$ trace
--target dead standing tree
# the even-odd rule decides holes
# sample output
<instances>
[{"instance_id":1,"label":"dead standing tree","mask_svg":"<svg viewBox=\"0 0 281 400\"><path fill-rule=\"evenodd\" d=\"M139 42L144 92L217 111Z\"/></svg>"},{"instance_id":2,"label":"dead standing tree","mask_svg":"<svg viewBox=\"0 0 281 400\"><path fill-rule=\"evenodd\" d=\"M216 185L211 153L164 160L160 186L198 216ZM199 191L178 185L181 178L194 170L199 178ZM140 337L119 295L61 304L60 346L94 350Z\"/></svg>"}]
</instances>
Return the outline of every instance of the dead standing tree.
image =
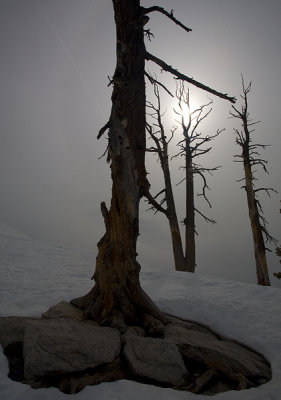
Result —
<instances>
[{"instance_id":1,"label":"dead standing tree","mask_svg":"<svg viewBox=\"0 0 281 400\"><path fill-rule=\"evenodd\" d=\"M277 246L275 252L277 256L277 258L278 256L280 260L279 261L281 265L281 245L279 246ZM277 279L281 279L281 272L276 272L278 273L273 273L273 274ZM281 209L279 210L280 212L281 215Z\"/></svg>"},{"instance_id":2,"label":"dead standing tree","mask_svg":"<svg viewBox=\"0 0 281 400\"><path fill-rule=\"evenodd\" d=\"M148 199L152 205L152 208L165 214L169 221L175 265L176 270L190 272L194 272L196 264L195 257L195 212L199 213L207 222L215 223L215 220L209 218L195 207L194 184L194 176L198 175L203 179L202 191L196 195L203 197L211 208L210 202L207 197L206 190L209 189L206 177L206 173L211 173L220 167L207 168L193 161L194 159L210 152L212 147L203 147L220 134L223 130L219 130L214 134L205 136L198 132L198 127L210 114L212 110L210 107L212 101L205 104L192 111L190 109L190 95L189 90L186 90L182 81L177 87L176 94L178 101L178 111L174 110L180 120L176 122L179 124L182 131L183 139L178 142L180 149L179 153L171 158L180 157L185 157L185 165L182 167L185 171L185 177L179 183L185 182L185 216L184 220L185 230L185 253L183 248L179 226L170 174L168 146L174 136L175 131L177 127L173 127L169 139L166 135L162 121L160 101L160 97L157 85L153 86L157 102L156 106L149 102L147 106L150 111L149 114L154 122L152 125L147 123L147 130L154 143L147 151L157 153L159 158L164 177L165 188L159 192L156 196L149 195ZM166 202L166 209L162 206ZM162 195L161 200L157 199Z\"/></svg>"},{"instance_id":3,"label":"dead standing tree","mask_svg":"<svg viewBox=\"0 0 281 400\"><path fill-rule=\"evenodd\" d=\"M146 196L153 209L161 212L166 215L169 222L172 243L175 268L178 271L186 271L185 264L185 260L180 230L174 197L170 171L168 146L174 135L176 128L172 129L170 137L168 139L162 122L161 111L161 105L160 96L157 83L154 83L154 91L156 98L157 105L156 106L151 102L147 102L148 115L150 116L153 122L152 124L147 122L146 127L149 135L155 144L147 148L147 152L155 153L158 155L164 178L164 189L154 196L153 196L147 191ZM159 202L157 198L163 194L164 196ZM165 202L166 204L166 208L162 207Z\"/></svg>"},{"instance_id":4,"label":"dead standing tree","mask_svg":"<svg viewBox=\"0 0 281 400\"><path fill-rule=\"evenodd\" d=\"M111 115L109 121L100 131L98 137L108 130L108 155L111 163L112 185L112 196L110 210L102 202L101 209L105 222L106 232L98 244L98 253L94 275L95 285L89 293L71 302L84 310L85 318L94 319L102 325L111 325L124 332L126 325L141 325L145 327L147 332L152 335L157 335L161 334L165 317L141 288L139 280L140 265L137 261L136 243L139 232L139 200L149 191L149 184L146 177L145 162L146 141L145 136L145 59L154 61L158 64L163 62L146 52L144 44L144 34L149 32L144 30L144 25L149 21L148 14L152 12L160 12L187 31L191 30L178 21L172 14L159 7L144 8L140 6L140 0L113 0L117 39L116 51L117 55L116 69L112 80L113 86ZM215 94L224 99L234 102L234 98L218 92L183 75L182 79L190 81L195 85ZM179 73L164 63L161 67L177 76Z\"/></svg>"},{"instance_id":5,"label":"dead standing tree","mask_svg":"<svg viewBox=\"0 0 281 400\"><path fill-rule=\"evenodd\" d=\"M252 142L252 134L255 130L254 126L260 121L254 122L253 123L249 115L248 102L248 95L251 90L251 83L246 87L242 76L242 87L243 93L241 96L243 103L239 111L234 105L229 115L242 121L242 130L234 129L236 136L236 142L242 149L242 154L234 156L238 158L237 162L242 162L244 169L244 177L240 180L245 182L244 188L246 192L249 214L254 245L254 249L256 265L257 283L264 286L270 286L266 256L266 251L265 240L276 244L276 240L269 234L267 227L267 221L263 214L263 209L260 202L257 197L257 193L264 191L269 195L275 189L269 188L255 188L255 172L254 168L261 166L264 171L268 174L267 165L267 161L260 157L259 149L264 149L268 146Z\"/></svg>"},{"instance_id":6,"label":"dead standing tree","mask_svg":"<svg viewBox=\"0 0 281 400\"><path fill-rule=\"evenodd\" d=\"M185 227L185 262L187 271L194 272L196 264L195 249L195 235L196 231L195 220L195 212L202 216L206 222L215 223L215 220L209 218L195 207L194 182L194 178L197 174L202 180L202 191L196 196L202 196L205 200L211 209L211 205L206 192L209 188L206 177L207 173L211 174L219 168L218 166L212 168L202 166L194 160L210 152L212 147L204 147L211 141L219 135L224 130L218 130L214 135L204 135L198 132L198 127L210 114L212 110L210 107L212 101L203 105L192 111L190 108L190 95L189 90L186 91L183 83L181 83L177 90L177 94L179 110L177 113L180 117L179 123L182 130L183 138L178 144L180 151L176 156L183 156L185 159L184 171L185 169L185 178L180 182L185 182L186 202L185 211L186 213L184 221ZM186 115L184 114L183 105L187 106Z\"/></svg>"}]
</instances>

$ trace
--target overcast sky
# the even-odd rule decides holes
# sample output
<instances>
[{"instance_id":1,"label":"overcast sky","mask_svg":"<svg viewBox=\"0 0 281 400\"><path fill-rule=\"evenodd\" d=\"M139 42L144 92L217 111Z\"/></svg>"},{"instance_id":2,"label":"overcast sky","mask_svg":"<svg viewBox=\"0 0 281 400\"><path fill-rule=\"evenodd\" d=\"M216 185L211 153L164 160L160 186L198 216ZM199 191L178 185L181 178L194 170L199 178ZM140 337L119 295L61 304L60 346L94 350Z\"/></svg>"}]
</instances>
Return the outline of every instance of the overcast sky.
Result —
<instances>
[{"instance_id":1,"label":"overcast sky","mask_svg":"<svg viewBox=\"0 0 281 400\"><path fill-rule=\"evenodd\" d=\"M105 140L96 141L97 131L107 122L110 111L111 87L107 87L109 77L113 75L115 63L115 31L112 3L107 0L0 0L0 40L1 52L0 75L0 220L34 238L96 249L96 244L105 230L99 209L100 201L110 201L110 170L104 159L98 160L107 145ZM257 186L276 188L280 194L271 197L261 196L270 231L279 241L281 237L280 193L281 149L280 123L281 85L281 27L280 23L281 5L280 0L160 0L156 3L144 0L141 5L148 6L158 4L170 11L173 7L175 15L193 31L188 34L161 15L152 14L148 26L154 35L153 41L147 43L148 50L185 74L239 99L242 72L246 82L253 81L253 88L249 97L250 111L253 119L262 121L256 128L255 140L259 143L272 145L262 155L268 160L270 175L265 175L259 170ZM209 181L209 197L213 206L210 210L202 203L197 206L218 222L215 226L208 226L197 216L197 269L203 272L233 279L255 282L255 263L245 193L236 181L243 176L241 165L234 164L232 156L240 150L235 144L233 127L239 127L236 121L229 119L230 102L213 98L213 113L202 127L202 132L211 134L219 128L226 128L226 132L213 143L213 150L209 157L201 162L211 166L222 166ZM167 220L161 215L145 212L147 205L142 205L139 257L144 269L149 266L166 269L174 268ZM161 189L161 172L155 159L148 159L147 167L152 184L152 191ZM155 71L159 79L173 90L173 79L149 63L146 70ZM183 188L177 186L175 191L180 221L184 218L183 208L184 196ZM173 100L165 98L167 132L173 122L172 112ZM192 102L199 104L207 100L206 94L190 86ZM280 269L277 257L273 254L269 256L270 273ZM174 184L182 179L182 172L172 163ZM281 286L279 282L271 276L272 285ZM177 148L171 145L171 156Z\"/></svg>"}]
</instances>

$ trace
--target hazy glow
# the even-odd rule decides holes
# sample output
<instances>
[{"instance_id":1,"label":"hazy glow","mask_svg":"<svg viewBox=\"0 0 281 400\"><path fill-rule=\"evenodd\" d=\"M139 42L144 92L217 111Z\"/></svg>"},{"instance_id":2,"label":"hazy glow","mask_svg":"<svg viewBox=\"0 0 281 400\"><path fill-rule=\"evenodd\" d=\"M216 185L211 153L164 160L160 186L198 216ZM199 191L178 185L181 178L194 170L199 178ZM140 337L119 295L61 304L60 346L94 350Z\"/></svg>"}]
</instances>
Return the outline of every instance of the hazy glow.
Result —
<instances>
[{"instance_id":1,"label":"hazy glow","mask_svg":"<svg viewBox=\"0 0 281 400\"><path fill-rule=\"evenodd\" d=\"M34 238L85 246L97 249L96 244L104 233L104 226L100 211L101 200L110 205L111 191L110 169L105 158L98 159L107 146L106 135L100 140L96 140L97 133L110 117L112 86L108 86L108 77L113 77L116 60L115 41L116 37L112 1L70 0L0 0L1 47L0 100L0 220ZM217 1L198 1L174 0L172 4L177 17L194 30L188 34L156 13L151 13L147 29L151 29L155 36L151 42L145 41L149 51L186 75L224 93L237 97L239 108L242 72L246 82L253 81L250 111L254 120L262 119L262 123L257 128L257 142L271 145L263 156L269 161L270 175L258 174L260 186L273 187L280 192L280 134L278 108L281 101L280 78L281 55L280 46L281 26L280 22L281 2L276 0L260 1L255 0ZM210 180L212 209L208 215L217 220L216 226L209 226L198 218L197 259L198 271L230 278L255 282L255 269L245 195L236 181L242 174L241 165L233 162L233 156L237 151L233 135L234 120L227 117L231 104L223 100L210 96L214 101L212 114L201 126L203 134L213 133L219 128L226 128L226 132L214 142L210 164L223 166ZM168 266L173 270L173 258L169 231L165 216L144 211L148 208L145 203L140 217L141 231L138 247L142 265ZM181 138L182 130L177 122L182 118L174 113L173 108L177 108L177 99L161 90L161 106L167 139L173 126L178 125L170 150L171 157L178 152L176 144ZM270 199L260 198L273 236L280 238L279 196L272 195ZM151 158L151 163L147 166L152 194L162 189L161 171L155 157ZM145 67L174 94L175 80L151 62ZM190 111L209 101L205 92L188 84L190 88ZM184 197L181 186L176 186L175 195L180 220L184 219ZM270 273L280 270L279 261L273 252L268 254ZM171 171L176 185L181 176L174 158ZM153 89L147 83L147 99L153 101ZM140 0L143 7L151 7L151 0ZM169 10L169 1L160 0L159 4ZM272 284L281 286L281 282L272 279Z\"/></svg>"},{"instance_id":2,"label":"hazy glow","mask_svg":"<svg viewBox=\"0 0 281 400\"><path fill-rule=\"evenodd\" d=\"M190 113L191 111L189 106L185 103L180 103L182 104L178 105L178 109L176 111L181 115L178 115L179 119L180 119L180 123L186 127L187 126L188 126L190 119Z\"/></svg>"}]
</instances>

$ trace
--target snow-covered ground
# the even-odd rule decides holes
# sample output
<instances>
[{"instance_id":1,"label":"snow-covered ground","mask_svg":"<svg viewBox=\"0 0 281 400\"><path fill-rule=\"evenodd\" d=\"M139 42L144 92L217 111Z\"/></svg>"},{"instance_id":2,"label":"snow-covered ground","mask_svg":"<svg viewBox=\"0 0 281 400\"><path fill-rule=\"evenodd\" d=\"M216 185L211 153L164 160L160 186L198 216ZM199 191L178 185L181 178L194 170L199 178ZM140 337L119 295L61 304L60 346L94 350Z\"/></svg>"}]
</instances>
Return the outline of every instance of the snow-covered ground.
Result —
<instances>
[{"instance_id":1,"label":"snow-covered ground","mask_svg":"<svg viewBox=\"0 0 281 400\"><path fill-rule=\"evenodd\" d=\"M146 267L141 275L142 286L163 311L209 325L212 329L226 336L240 341L261 352L271 363L273 374L272 380L264 386L238 392L234 391L219 394L215 397L220 400L280 400L281 386L281 289L262 287L254 285L212 278L198 274L190 274L177 272L161 273L160 269L150 270ZM32 240L19 232L0 224L0 316L16 315L37 316L54 304L62 300L67 300L85 293L91 288L93 283L89 278L93 272L94 252L86 249L74 249ZM205 396L165 389L124 380L112 383L106 383L87 388L75 395L66 395L53 388L35 390L26 385L10 381L7 376L8 362L0 349L0 400L58 400L72 397L78 400L125 400L191 400L205 398Z\"/></svg>"}]
</instances>

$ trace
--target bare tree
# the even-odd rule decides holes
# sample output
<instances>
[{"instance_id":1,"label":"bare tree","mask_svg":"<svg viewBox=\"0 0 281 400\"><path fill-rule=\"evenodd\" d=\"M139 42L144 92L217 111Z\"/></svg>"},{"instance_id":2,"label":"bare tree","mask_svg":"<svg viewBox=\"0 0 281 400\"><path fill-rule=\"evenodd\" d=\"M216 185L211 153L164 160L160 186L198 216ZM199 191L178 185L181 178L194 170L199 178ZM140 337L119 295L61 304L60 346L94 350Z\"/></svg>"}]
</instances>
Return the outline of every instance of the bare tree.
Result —
<instances>
[{"instance_id":1,"label":"bare tree","mask_svg":"<svg viewBox=\"0 0 281 400\"><path fill-rule=\"evenodd\" d=\"M276 243L276 241L269 233L267 226L267 221L263 214L263 208L257 196L259 192L266 192L270 197L270 193L275 190L271 188L256 188L255 183L256 179L255 174L255 168L260 166L268 174L267 161L260 157L260 149L264 149L268 146L253 142L252 135L255 130L254 126L260 121L253 122L250 117L248 103L248 96L251 90L251 82L247 87L242 76L242 87L243 93L241 96L243 102L240 110L233 105L230 114L232 117L240 119L242 123L242 130L234 129L236 136L236 142L242 149L241 155L236 155L237 162L243 162L244 172L244 177L238 181L244 181L245 185L241 186L246 190L248 207L254 245L254 249L256 265L257 283L264 286L270 286L266 256L266 250L265 241Z\"/></svg>"},{"instance_id":2,"label":"bare tree","mask_svg":"<svg viewBox=\"0 0 281 400\"><path fill-rule=\"evenodd\" d=\"M181 127L183 138L178 144L180 151L176 156L183 156L185 159L185 178L180 182L185 182L186 202L185 212L186 212L184 221L185 227L185 262L187 271L194 272L196 264L195 253L195 235L196 231L195 224L195 211L199 214L208 222L215 224L214 220L209 218L195 207L194 184L194 178L197 174L202 180L202 191L196 196L202 196L205 200L211 209L211 205L206 192L209 188L206 176L207 173L211 174L219 168L219 166L213 167L204 167L194 160L210 152L212 148L211 146L204 147L208 144L223 131L218 129L215 134L209 135L204 135L198 131L199 125L209 116L212 111L211 105L212 101L200 106L191 112L190 103L190 90L186 90L182 81L177 90L177 94L179 110L177 113L180 118L179 123ZM184 115L183 104L187 106L186 116Z\"/></svg>"},{"instance_id":3,"label":"bare tree","mask_svg":"<svg viewBox=\"0 0 281 400\"><path fill-rule=\"evenodd\" d=\"M140 6L140 0L113 0L117 39L116 51L117 55L116 69L112 81L113 86L111 114L109 120L100 131L98 137L108 131L108 158L110 162L112 181L112 195L110 209L106 207L105 202L100 205L105 224L106 231L98 244L98 253L94 275L95 285L88 294L72 301L73 304L85 310L85 318L93 319L104 325L116 326L120 331L124 331L127 325L143 325L150 335L160 335L163 329L164 316L140 287L139 276L140 266L137 260L136 244L139 233L139 200L149 191L149 184L146 177L145 162L146 141L145 136L145 59L149 59L159 64L153 57L146 52L144 44L144 34L149 35L149 31L143 28L149 19L148 14L152 12L160 12L187 31L190 31L174 17L173 13L169 13L162 8L158 7L145 8ZM234 102L233 98L216 91L217 96ZM206 90L215 92L210 88L192 80L194 84ZM174 73L170 68L169 72Z\"/></svg>"},{"instance_id":4,"label":"bare tree","mask_svg":"<svg viewBox=\"0 0 281 400\"><path fill-rule=\"evenodd\" d=\"M165 131L162 121L161 110L161 104L158 86L155 82L154 85L154 91L156 98L157 105L156 106L151 102L147 102L148 113L152 120L152 124L147 122L146 127L148 132L154 143L154 144L146 150L149 152L157 153L159 158L164 177L164 188L153 197L148 191L146 194L147 199L152 206L152 208L165 214L169 222L175 267L176 271L186 271L185 260L180 230L175 203L170 172L168 146L173 138L176 128L172 129L170 137L167 137ZM166 208L162 207L165 202ZM159 196L162 200L158 200Z\"/></svg>"},{"instance_id":5,"label":"bare tree","mask_svg":"<svg viewBox=\"0 0 281 400\"><path fill-rule=\"evenodd\" d=\"M178 110L174 110L178 118L177 123L179 124L183 137L178 143L180 150L174 157L184 157L186 164L182 167L185 171L185 176L179 183L185 182L185 216L184 220L185 230L185 251L184 253L179 226L170 174L168 146L174 136L177 126L172 129L169 137L167 137L162 121L161 107L159 91L156 82L154 85L154 91L157 103L156 105L150 102L147 103L149 114L153 122L152 124L147 123L147 130L154 143L147 151L157 153L159 158L164 177L165 188L153 197L150 193L147 197L152 206L152 208L165 214L169 221L175 265L176 270L194 272L196 263L195 258L195 212L199 213L207 222L215 223L215 220L209 218L195 207L194 182L194 176L197 175L201 177L203 183L201 192L197 194L205 199L210 208L211 204L208 198L206 192L209 188L207 182L206 173L211 173L220 167L207 168L193 161L198 157L209 153L212 148L204 146L220 134L223 130L217 130L216 134L203 136L198 130L199 125L210 115L212 100L192 111L190 108L190 91L186 89L182 81L177 85L176 96L178 100ZM162 207L165 202L166 208Z\"/></svg>"}]
</instances>

